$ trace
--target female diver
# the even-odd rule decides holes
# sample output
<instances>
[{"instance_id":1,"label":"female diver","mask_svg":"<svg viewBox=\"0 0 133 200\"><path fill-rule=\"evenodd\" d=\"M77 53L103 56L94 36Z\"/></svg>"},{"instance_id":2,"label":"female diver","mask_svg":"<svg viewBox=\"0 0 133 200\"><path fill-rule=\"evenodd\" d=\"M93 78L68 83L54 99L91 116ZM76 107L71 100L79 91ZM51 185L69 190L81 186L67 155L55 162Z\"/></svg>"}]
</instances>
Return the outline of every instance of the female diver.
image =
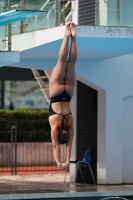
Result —
<instances>
[{"instance_id":1,"label":"female diver","mask_svg":"<svg viewBox=\"0 0 133 200\"><path fill-rule=\"evenodd\" d=\"M70 161L71 151L72 142L74 134L74 130L73 125L74 121L73 117L71 113L70 102L74 92L75 80L75 65L77 57L76 36L76 25L72 22L70 22L66 24L64 37L60 50L58 58L58 61L51 74L50 81L49 80L50 96L49 118L49 122L51 127L51 136L54 154L55 159L57 164L59 168L64 168L62 169L67 170ZM66 159L64 163L60 163L59 156L59 144L66 144ZM68 43L70 36L71 38L71 43L69 53L68 50Z\"/></svg>"}]
</instances>

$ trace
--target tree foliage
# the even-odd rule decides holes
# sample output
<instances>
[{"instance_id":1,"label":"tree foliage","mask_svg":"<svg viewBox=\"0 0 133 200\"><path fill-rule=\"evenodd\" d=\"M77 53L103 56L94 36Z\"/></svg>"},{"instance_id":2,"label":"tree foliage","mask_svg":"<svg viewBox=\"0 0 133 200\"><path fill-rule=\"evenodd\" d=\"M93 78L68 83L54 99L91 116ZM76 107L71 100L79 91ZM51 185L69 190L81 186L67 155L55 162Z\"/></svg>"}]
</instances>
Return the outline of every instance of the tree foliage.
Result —
<instances>
[{"instance_id":1,"label":"tree foliage","mask_svg":"<svg viewBox=\"0 0 133 200\"><path fill-rule=\"evenodd\" d=\"M22 109L18 110L8 111L4 110L0 110L0 142L11 142L11 134L13 131L13 127L15 127L17 131L17 141L20 142L42 142L46 141L49 142L51 141L50 132L50 127L48 119L48 110L33 110Z\"/></svg>"}]
</instances>

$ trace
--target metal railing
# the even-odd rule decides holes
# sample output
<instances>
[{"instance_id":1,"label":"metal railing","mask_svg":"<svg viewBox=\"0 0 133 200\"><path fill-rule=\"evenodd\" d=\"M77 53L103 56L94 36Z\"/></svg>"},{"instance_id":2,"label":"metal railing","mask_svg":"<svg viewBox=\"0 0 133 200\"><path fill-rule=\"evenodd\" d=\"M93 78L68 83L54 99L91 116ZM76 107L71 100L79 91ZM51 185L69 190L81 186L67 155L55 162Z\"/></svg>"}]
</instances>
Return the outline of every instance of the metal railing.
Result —
<instances>
[{"instance_id":1,"label":"metal railing","mask_svg":"<svg viewBox=\"0 0 133 200\"><path fill-rule=\"evenodd\" d=\"M70 21L72 18L72 14L73 10L71 5L73 1L77 4L76 0L38 0L34 1L28 0L30 1L19 0L14 2L13 0L2 0L3 3L0 7L0 13L8 11L9 4L11 10L16 9L30 9L47 10L47 14L36 17L33 17L20 22L14 23L12 25L12 35L29 32L37 30L49 28L65 24L66 21ZM83 25L104 26L120 26L133 27L133 1L129 0L107 0L109 1L103 0L90 0L86 1L84 0L80 0L78 4L76 12L78 13L79 25ZM7 31L5 27L0 27L0 49L4 49L6 45L6 35ZM10 47L10 38L9 40L9 45Z\"/></svg>"},{"instance_id":2,"label":"metal railing","mask_svg":"<svg viewBox=\"0 0 133 200\"><path fill-rule=\"evenodd\" d=\"M46 129L47 120L12 120L0 120L0 174L6 172L10 172L13 176L15 173L15 175L19 172L45 171L55 171L59 170L59 169L56 164L53 153L53 149L51 141L50 131ZM65 158L65 145L61 145L60 148L61 148L60 153L60 158L61 162L64 162ZM43 125L45 130L43 131L42 129ZM4 129L5 131L2 130Z\"/></svg>"},{"instance_id":3,"label":"metal railing","mask_svg":"<svg viewBox=\"0 0 133 200\"><path fill-rule=\"evenodd\" d=\"M64 24L67 20L71 20L71 5L72 1L76 1L74 0L43 0L34 1L34 2L30 0L29 1L19 0L14 2L13 0L1 0L5 2L4 3L3 6L0 6L0 13L6 12L6 11L18 9L35 10L44 10L48 13L43 15L30 18L29 18L23 21L16 22L10 25L8 25L8 29L5 27L0 27L1 36L0 37L0 49L4 49L6 46L6 36L8 36L8 51L11 51L11 35L21 34L23 33L32 32L32 31L45 29L57 26Z\"/></svg>"}]
</instances>

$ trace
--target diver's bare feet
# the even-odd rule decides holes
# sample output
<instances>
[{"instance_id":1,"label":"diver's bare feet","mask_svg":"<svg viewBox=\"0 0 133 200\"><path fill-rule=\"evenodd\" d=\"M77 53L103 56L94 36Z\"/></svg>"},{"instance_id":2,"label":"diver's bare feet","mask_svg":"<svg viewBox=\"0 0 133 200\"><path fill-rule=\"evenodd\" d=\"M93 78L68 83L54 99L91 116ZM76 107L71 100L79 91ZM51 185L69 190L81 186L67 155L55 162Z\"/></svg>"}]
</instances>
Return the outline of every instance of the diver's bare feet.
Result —
<instances>
[{"instance_id":1,"label":"diver's bare feet","mask_svg":"<svg viewBox=\"0 0 133 200\"><path fill-rule=\"evenodd\" d=\"M72 37L76 37L76 26L72 21L70 24L71 33Z\"/></svg>"},{"instance_id":2,"label":"diver's bare feet","mask_svg":"<svg viewBox=\"0 0 133 200\"><path fill-rule=\"evenodd\" d=\"M71 37L72 32L71 34L70 23L72 22L67 22L69 23L66 23L65 31L65 35L69 37L70 35Z\"/></svg>"}]
</instances>

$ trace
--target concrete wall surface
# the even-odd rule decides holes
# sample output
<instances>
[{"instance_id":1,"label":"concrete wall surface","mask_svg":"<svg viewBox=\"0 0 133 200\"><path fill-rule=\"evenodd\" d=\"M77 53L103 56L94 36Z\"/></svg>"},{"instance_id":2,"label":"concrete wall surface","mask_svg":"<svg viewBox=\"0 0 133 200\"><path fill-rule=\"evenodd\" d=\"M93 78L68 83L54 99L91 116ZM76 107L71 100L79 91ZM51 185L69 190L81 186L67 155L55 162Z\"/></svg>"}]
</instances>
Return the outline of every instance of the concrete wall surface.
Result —
<instances>
[{"instance_id":1,"label":"concrete wall surface","mask_svg":"<svg viewBox=\"0 0 133 200\"><path fill-rule=\"evenodd\" d=\"M30 143L26 142L28 143L17 143L17 166L38 166L40 165L45 166L52 165L56 165L55 159L54 159L52 143L47 143L41 142L43 143L37 142L33 143L35 142ZM15 157L15 144L9 143L0 143L0 166L11 166L12 161L14 165ZM65 151L65 147L64 145L60 145L60 158L62 163L64 160ZM13 155L13 159L12 159L12 155Z\"/></svg>"}]
</instances>

